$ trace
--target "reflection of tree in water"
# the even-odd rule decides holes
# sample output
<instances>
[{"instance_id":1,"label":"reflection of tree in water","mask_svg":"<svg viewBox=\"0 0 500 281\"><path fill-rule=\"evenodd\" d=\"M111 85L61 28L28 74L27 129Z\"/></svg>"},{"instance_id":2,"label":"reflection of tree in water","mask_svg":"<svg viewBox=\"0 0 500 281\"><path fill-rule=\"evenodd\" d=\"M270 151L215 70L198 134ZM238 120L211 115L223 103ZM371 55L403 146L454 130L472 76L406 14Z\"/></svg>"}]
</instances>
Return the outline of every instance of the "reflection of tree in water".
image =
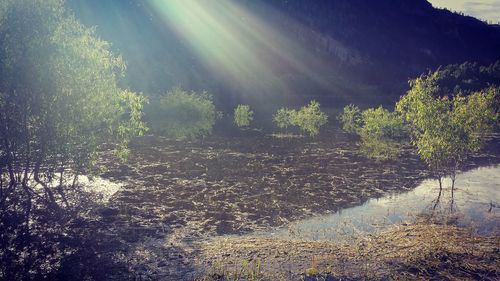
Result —
<instances>
[{"instance_id":1,"label":"reflection of tree in water","mask_svg":"<svg viewBox=\"0 0 500 281\"><path fill-rule=\"evenodd\" d=\"M434 201L434 205L433 205L432 209L435 210L439 204L441 199L442 191L441 182L440 185L439 192L437 197Z\"/></svg>"},{"instance_id":2,"label":"reflection of tree in water","mask_svg":"<svg viewBox=\"0 0 500 281\"><path fill-rule=\"evenodd\" d=\"M440 186L438 193L435 199L431 201L431 202L428 208L426 208L426 214L430 216L429 219L434 220L438 222L449 222L456 219L456 216L460 214L460 210L459 210L455 200L456 191L455 182L453 179L450 188L443 188ZM449 200L443 202L443 198L449 191Z\"/></svg>"}]
</instances>

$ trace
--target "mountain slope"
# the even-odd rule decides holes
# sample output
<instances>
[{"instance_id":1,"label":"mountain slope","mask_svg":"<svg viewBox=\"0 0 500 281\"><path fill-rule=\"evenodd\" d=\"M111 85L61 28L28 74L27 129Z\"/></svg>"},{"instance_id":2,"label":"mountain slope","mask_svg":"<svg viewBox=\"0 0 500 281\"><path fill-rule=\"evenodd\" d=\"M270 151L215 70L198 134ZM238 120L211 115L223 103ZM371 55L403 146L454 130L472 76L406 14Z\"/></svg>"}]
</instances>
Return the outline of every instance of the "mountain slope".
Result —
<instances>
[{"instance_id":1,"label":"mountain slope","mask_svg":"<svg viewBox=\"0 0 500 281\"><path fill-rule=\"evenodd\" d=\"M194 35L176 29L174 21L158 11L159 3L168 11L174 2L159 0L140 1L136 0L68 0L68 5L85 24L95 25L102 38L111 42L116 50L120 51L128 62L128 74L124 83L133 89L150 95L163 92L175 86L196 90L206 89L215 94L218 105L230 107L239 101L262 105L263 101L270 107L315 98L325 103L340 104L362 99L372 104L394 101L405 89L408 79L441 65L471 61L487 64L500 59L500 28L466 16L435 8L425 0L313 0L241 0L237 1L193 0L183 2L201 9L198 14L188 8L183 16L193 16L185 23L195 23L206 14L215 13L208 20L221 30L209 29L214 41L221 40L220 33L227 30L236 43L230 41L208 46L228 46L218 54L216 49L208 58L199 52L204 46L197 46L192 42L204 42ZM219 71L225 61L208 61L219 55L223 59L227 57L233 65L241 64L239 72L231 73L234 69L229 66L227 71ZM251 53L251 58L230 54L233 45ZM260 68L250 66L254 60L261 60ZM217 10L219 6L227 10Z\"/></svg>"},{"instance_id":2,"label":"mountain slope","mask_svg":"<svg viewBox=\"0 0 500 281\"><path fill-rule=\"evenodd\" d=\"M435 8L425 0L409 0L405 1L391 0L376 1L356 0L337 0L333 1L321 0L312 2L300 0L282 0L270 2L279 9L284 10L290 15L304 23L312 30L320 30L322 35L321 39L332 38L339 40L351 48L364 55L373 67L383 67L387 71L387 67L397 73L414 76L429 67L434 68L440 65L448 64L470 60L484 64L488 64L500 57L500 36L498 26L491 26L474 18Z\"/></svg>"}]
</instances>

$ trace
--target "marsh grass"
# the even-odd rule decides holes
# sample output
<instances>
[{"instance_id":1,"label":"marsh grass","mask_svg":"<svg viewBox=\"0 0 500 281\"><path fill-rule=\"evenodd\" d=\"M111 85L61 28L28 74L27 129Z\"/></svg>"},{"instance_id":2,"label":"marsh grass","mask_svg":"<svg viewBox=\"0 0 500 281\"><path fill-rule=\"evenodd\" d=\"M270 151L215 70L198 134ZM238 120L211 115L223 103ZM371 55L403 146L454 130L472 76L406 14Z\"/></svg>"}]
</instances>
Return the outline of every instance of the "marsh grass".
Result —
<instances>
[{"instance_id":1,"label":"marsh grass","mask_svg":"<svg viewBox=\"0 0 500 281\"><path fill-rule=\"evenodd\" d=\"M231 251L231 256L238 258L245 256L250 259L256 256L262 257L262 279L247 279L250 280L281 280L276 276L286 276L285 265L286 258L277 259L276 252L288 251L288 257L302 257L292 270L297 272L282 280L451 280L498 280L500 276L500 239L499 235L487 236L478 236L469 230L450 225L427 223L422 222L409 225L399 225L375 235L362 235L357 238L355 244L318 241L300 241L259 238L236 238L225 240L223 245ZM213 244L211 249L206 247L204 252L213 256L225 251L217 244ZM203 280L248 280L246 279L231 279L235 272L226 272L227 279L221 279L225 275L219 275L217 279L200 279Z\"/></svg>"},{"instance_id":2,"label":"marsh grass","mask_svg":"<svg viewBox=\"0 0 500 281\"><path fill-rule=\"evenodd\" d=\"M239 267L232 269L228 269L227 265L219 262L214 265L211 269L206 275L199 278L195 279L195 281L260 281L267 280L264 276L261 271L261 264L260 260L252 261L247 260L243 260Z\"/></svg>"}]
</instances>

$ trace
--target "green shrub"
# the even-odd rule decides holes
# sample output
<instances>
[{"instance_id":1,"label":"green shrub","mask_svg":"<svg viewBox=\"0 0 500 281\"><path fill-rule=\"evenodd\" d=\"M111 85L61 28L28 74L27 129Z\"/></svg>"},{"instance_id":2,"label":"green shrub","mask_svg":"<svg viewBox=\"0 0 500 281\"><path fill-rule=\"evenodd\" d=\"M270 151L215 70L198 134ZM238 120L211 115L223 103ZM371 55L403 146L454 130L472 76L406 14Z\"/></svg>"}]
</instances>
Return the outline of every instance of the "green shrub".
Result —
<instances>
[{"instance_id":1,"label":"green shrub","mask_svg":"<svg viewBox=\"0 0 500 281\"><path fill-rule=\"evenodd\" d=\"M489 88L465 96L452 94L442 97L437 94L439 90L437 82L441 75L437 72L419 78L411 82L411 88L406 95L402 97L395 107L408 125L412 143L417 149L419 156L426 162L440 182L442 177L451 175L454 182L456 172L467 157L479 151L485 142L485 135L492 133L498 123L498 115L495 104L498 99L500 91L498 88Z\"/></svg>"},{"instance_id":2,"label":"green shrub","mask_svg":"<svg viewBox=\"0 0 500 281\"><path fill-rule=\"evenodd\" d=\"M125 64L121 56L114 54L109 43L100 39L93 28L87 28L74 17L61 0L0 0L0 220L0 280L105 280L110 278L110 269L121 268L107 254L107 250L97 247L119 241L112 239L102 239L91 232L96 229L88 213L96 211L99 204L98 196L80 184L79 175L95 175L101 166L98 160L103 150L102 143L116 144L114 154L124 160L128 154L128 144L131 139L144 133L146 128L142 120L143 106L147 99L139 94L120 88L118 80L125 75ZM97 263L102 271L94 268Z\"/></svg>"},{"instance_id":3,"label":"green shrub","mask_svg":"<svg viewBox=\"0 0 500 281\"><path fill-rule=\"evenodd\" d=\"M176 88L159 97L157 101L150 104L147 111L147 118L151 129L155 132L166 136L178 138L194 138L203 137L211 134L214 124L221 114L216 111L213 101L212 96L205 92L199 93L185 91L179 88Z\"/></svg>"},{"instance_id":4,"label":"green shrub","mask_svg":"<svg viewBox=\"0 0 500 281\"><path fill-rule=\"evenodd\" d=\"M375 108L377 109L371 108L362 113L362 126L357 131L361 138L361 149L369 158L382 159L396 158L399 154L401 144L405 138L406 134L404 125L401 118L395 113L387 110L381 107Z\"/></svg>"},{"instance_id":5,"label":"green shrub","mask_svg":"<svg viewBox=\"0 0 500 281\"><path fill-rule=\"evenodd\" d=\"M358 130L362 127L362 117L360 109L356 106L351 104L343 108L343 113L342 113L336 118L341 122L342 126L342 129L346 132L352 134L356 134Z\"/></svg>"},{"instance_id":6,"label":"green shrub","mask_svg":"<svg viewBox=\"0 0 500 281\"><path fill-rule=\"evenodd\" d=\"M300 110L295 112L295 114L292 114L292 124L297 126L303 131L307 133L311 136L315 136L319 133L319 129L323 126L328 122L328 118L326 114L320 110L320 105L317 101L313 100L308 105L301 108Z\"/></svg>"},{"instance_id":7,"label":"green shrub","mask_svg":"<svg viewBox=\"0 0 500 281\"><path fill-rule=\"evenodd\" d=\"M286 108L280 108L273 117L273 121L276 125L278 127L282 129L287 129L288 127L295 126L304 132L305 132L311 136L315 136L319 133L319 129L323 126L328 122L328 118L326 114L320 110L320 104L316 101L312 100L308 105L303 107L299 110L290 109Z\"/></svg>"},{"instance_id":8,"label":"green shrub","mask_svg":"<svg viewBox=\"0 0 500 281\"><path fill-rule=\"evenodd\" d=\"M248 127L253 119L253 112L248 105L244 105L240 104L235 108L234 113L234 120L235 124L239 127Z\"/></svg>"},{"instance_id":9,"label":"green shrub","mask_svg":"<svg viewBox=\"0 0 500 281\"><path fill-rule=\"evenodd\" d=\"M293 120L294 116L296 113L296 111L291 109L285 108L280 108L273 117L273 121L276 125L278 128L287 130L286 129L289 127L293 126Z\"/></svg>"}]
</instances>

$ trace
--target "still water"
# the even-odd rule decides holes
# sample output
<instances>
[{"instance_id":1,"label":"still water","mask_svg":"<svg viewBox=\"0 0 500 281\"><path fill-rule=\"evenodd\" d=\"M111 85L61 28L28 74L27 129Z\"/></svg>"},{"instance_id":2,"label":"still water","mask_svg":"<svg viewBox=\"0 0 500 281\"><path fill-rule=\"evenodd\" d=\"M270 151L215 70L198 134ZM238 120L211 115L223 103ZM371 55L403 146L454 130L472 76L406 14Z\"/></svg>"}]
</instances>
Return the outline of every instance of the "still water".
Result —
<instances>
[{"instance_id":1,"label":"still water","mask_svg":"<svg viewBox=\"0 0 500 281\"><path fill-rule=\"evenodd\" d=\"M405 193L393 194L377 199L371 199L361 206L344 209L333 214L319 216L294 222L284 228L280 228L265 234L284 238L318 240L336 240L344 238L352 238L358 235L380 231L393 224L411 222L420 219L431 219L441 223L455 224L473 229L481 234L487 234L500 233L500 165L482 167L459 174L456 181L454 192L452 197L451 180L445 180L441 197L439 191L438 181L429 179L422 181L414 190Z\"/></svg>"}]
</instances>

